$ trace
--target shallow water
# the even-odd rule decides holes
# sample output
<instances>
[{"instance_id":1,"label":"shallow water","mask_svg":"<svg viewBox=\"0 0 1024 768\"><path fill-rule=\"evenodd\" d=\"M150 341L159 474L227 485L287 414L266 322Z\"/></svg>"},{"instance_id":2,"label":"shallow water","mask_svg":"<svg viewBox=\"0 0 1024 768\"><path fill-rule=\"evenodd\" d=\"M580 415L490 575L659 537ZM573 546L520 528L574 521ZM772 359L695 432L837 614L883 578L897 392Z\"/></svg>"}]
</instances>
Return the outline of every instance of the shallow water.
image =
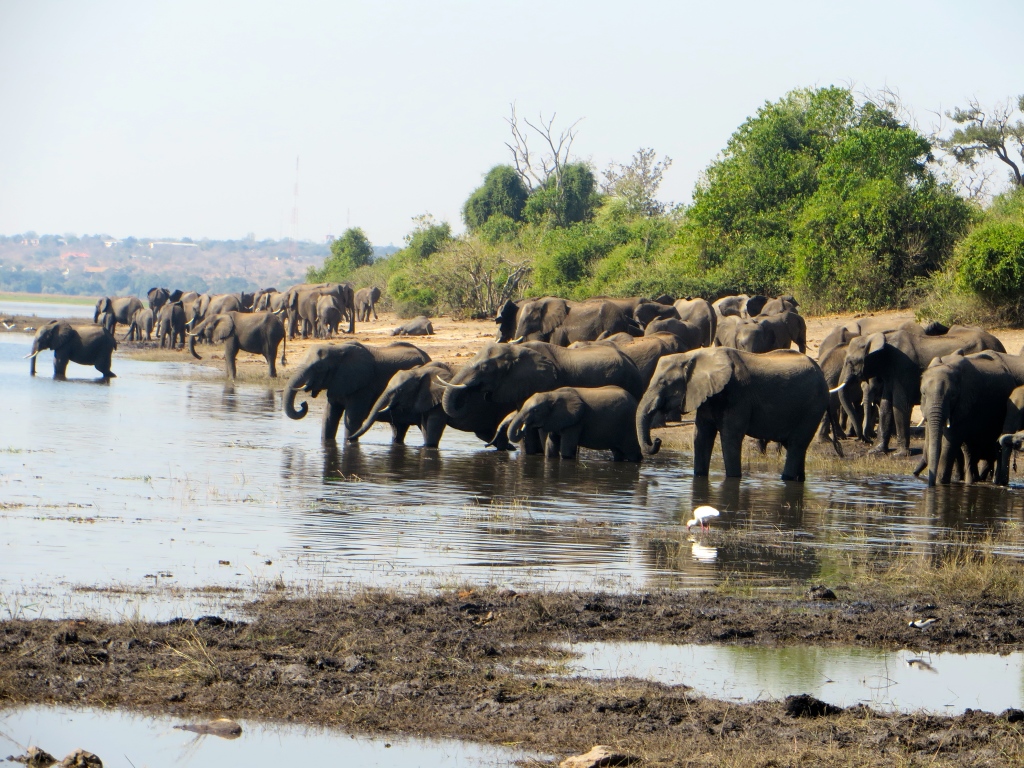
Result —
<instances>
[{"instance_id":1,"label":"shallow water","mask_svg":"<svg viewBox=\"0 0 1024 768\"><path fill-rule=\"evenodd\" d=\"M52 302L16 301L12 300L0 300L0 316L10 316L14 315L35 316L42 318L83 318L92 319L94 311L94 305L75 304Z\"/></svg>"},{"instance_id":2,"label":"shallow water","mask_svg":"<svg viewBox=\"0 0 1024 768\"><path fill-rule=\"evenodd\" d=\"M201 736L172 727L195 720L139 716L111 710L78 710L65 708L29 707L0 711L0 754L22 754L29 745L44 749L59 760L78 747L98 755L106 766L145 766L149 768L189 766L244 766L256 768L296 765L407 766L511 766L530 755L521 751L446 740L354 736L335 730L241 721L242 736L229 740L210 735Z\"/></svg>"},{"instance_id":3,"label":"shallow water","mask_svg":"<svg viewBox=\"0 0 1024 768\"><path fill-rule=\"evenodd\" d=\"M670 645L651 643L589 643L562 646L581 656L568 664L571 674L591 678L637 677L672 685L685 684L706 697L735 701L780 700L789 695L807 693L837 706L868 705L878 710L906 712L924 710L946 714L960 714L968 707L997 713L1009 708L1024 709L1024 652L1001 656L994 654L917 653L909 650L890 652L843 648Z\"/></svg>"},{"instance_id":4,"label":"shallow water","mask_svg":"<svg viewBox=\"0 0 1024 768\"><path fill-rule=\"evenodd\" d=\"M575 463L494 452L471 435L448 431L439 450L418 448L419 436L411 429L408 446L390 446L390 430L378 425L357 445L325 450L318 441L323 397L311 401L311 414L299 422L284 418L280 393L255 384L226 385L219 369L183 363L143 362L115 356L111 383L96 383L97 371L71 364L68 382L52 381L50 353L40 354L37 377L28 377L28 335L0 334L0 384L7 396L0 403L0 615L53 616L87 613L165 618L217 610L273 583L318 587L351 584L430 588L470 581L517 587L630 589L708 586L727 578L769 587L790 578L807 579L832 568L838 559L896 552L934 557L952 537L967 541L996 534L1005 553L1024 556L1020 525L1024 499L1017 489L953 486L926 491L923 482L908 476L812 476L806 484L781 483L776 470L727 481L714 468L711 480L693 480L687 454L665 451L642 465L615 463L591 452ZM722 509L713 534L688 542L680 527L694 506L707 503ZM765 547L781 533L797 544Z\"/></svg>"}]
</instances>

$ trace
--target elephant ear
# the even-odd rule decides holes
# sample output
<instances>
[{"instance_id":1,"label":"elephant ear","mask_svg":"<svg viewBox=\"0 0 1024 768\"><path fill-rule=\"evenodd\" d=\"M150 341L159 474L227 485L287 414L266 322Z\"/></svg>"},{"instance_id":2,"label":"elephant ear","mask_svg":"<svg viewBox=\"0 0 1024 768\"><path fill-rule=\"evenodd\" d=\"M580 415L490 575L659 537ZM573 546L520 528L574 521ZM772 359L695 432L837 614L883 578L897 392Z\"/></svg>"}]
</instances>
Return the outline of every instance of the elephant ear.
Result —
<instances>
[{"instance_id":1,"label":"elephant ear","mask_svg":"<svg viewBox=\"0 0 1024 768\"><path fill-rule=\"evenodd\" d=\"M51 348L56 349L63 347L71 343L76 333L70 324L63 322L58 322L54 330L51 341L52 341Z\"/></svg>"},{"instance_id":2,"label":"elephant ear","mask_svg":"<svg viewBox=\"0 0 1024 768\"><path fill-rule=\"evenodd\" d=\"M556 388L558 377L557 365L550 358L534 349L516 346L512 348L514 356L512 363L494 390L493 400L505 403L513 402L519 404L535 393Z\"/></svg>"},{"instance_id":3,"label":"elephant ear","mask_svg":"<svg viewBox=\"0 0 1024 768\"><path fill-rule=\"evenodd\" d=\"M563 324L569 312L569 307L566 301L560 300L545 302L542 323L541 332L545 334L550 334L558 327Z\"/></svg>"},{"instance_id":4,"label":"elephant ear","mask_svg":"<svg viewBox=\"0 0 1024 768\"><path fill-rule=\"evenodd\" d=\"M435 376L439 375L447 381L451 377L450 373L431 367L431 372L421 377L415 403L415 408L418 413L424 413L441 404L445 387L436 383Z\"/></svg>"},{"instance_id":5,"label":"elephant ear","mask_svg":"<svg viewBox=\"0 0 1024 768\"><path fill-rule=\"evenodd\" d=\"M233 320L230 315L225 314L219 316L214 327L213 334L214 341L221 341L231 336L235 330L235 325Z\"/></svg>"},{"instance_id":6,"label":"elephant ear","mask_svg":"<svg viewBox=\"0 0 1024 768\"><path fill-rule=\"evenodd\" d=\"M180 301L183 295L183 291L179 289L175 289L170 295L168 300L172 302L176 302Z\"/></svg>"},{"instance_id":7,"label":"elephant ear","mask_svg":"<svg viewBox=\"0 0 1024 768\"><path fill-rule=\"evenodd\" d=\"M695 412L705 401L722 392L734 376L734 363L729 352L715 350L695 355L689 364L684 407L684 412Z\"/></svg>"},{"instance_id":8,"label":"elephant ear","mask_svg":"<svg viewBox=\"0 0 1024 768\"><path fill-rule=\"evenodd\" d=\"M879 352L883 350L886 344L885 335L883 332L877 332L870 335L867 340L866 355L871 355Z\"/></svg>"}]
</instances>

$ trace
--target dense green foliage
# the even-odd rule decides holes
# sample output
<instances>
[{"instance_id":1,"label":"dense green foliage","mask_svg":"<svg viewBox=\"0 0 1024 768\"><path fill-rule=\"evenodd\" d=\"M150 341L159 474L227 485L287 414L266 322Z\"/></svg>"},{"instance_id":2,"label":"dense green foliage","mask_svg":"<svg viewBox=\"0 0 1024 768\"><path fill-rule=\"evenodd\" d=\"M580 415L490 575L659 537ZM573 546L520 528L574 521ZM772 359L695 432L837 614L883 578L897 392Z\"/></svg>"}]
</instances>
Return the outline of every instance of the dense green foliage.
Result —
<instances>
[{"instance_id":1,"label":"dense green foliage","mask_svg":"<svg viewBox=\"0 0 1024 768\"><path fill-rule=\"evenodd\" d=\"M359 228L349 228L338 238L331 242L331 255L326 259L322 268L318 269L310 267L307 273L307 281L312 283L327 282L339 282L347 280L354 270L371 262L374 250L364 232Z\"/></svg>"},{"instance_id":2,"label":"dense green foliage","mask_svg":"<svg viewBox=\"0 0 1024 768\"><path fill-rule=\"evenodd\" d=\"M495 216L502 216L514 222L523 220L523 213L529 193L522 179L512 166L500 165L491 169L485 177L483 185L472 193L464 205L462 213L464 222L470 231L478 230Z\"/></svg>"}]
</instances>

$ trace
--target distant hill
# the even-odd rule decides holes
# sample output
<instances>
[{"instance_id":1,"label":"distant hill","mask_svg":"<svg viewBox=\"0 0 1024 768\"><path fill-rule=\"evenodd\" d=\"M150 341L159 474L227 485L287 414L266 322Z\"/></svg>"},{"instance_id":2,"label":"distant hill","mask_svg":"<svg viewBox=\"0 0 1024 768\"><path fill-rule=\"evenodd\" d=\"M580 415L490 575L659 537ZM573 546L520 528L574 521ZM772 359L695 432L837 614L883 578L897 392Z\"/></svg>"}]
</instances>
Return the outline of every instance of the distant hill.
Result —
<instances>
[{"instance_id":1,"label":"distant hill","mask_svg":"<svg viewBox=\"0 0 1024 768\"><path fill-rule=\"evenodd\" d=\"M126 238L122 240L102 235L81 236L37 235L31 232L23 235L0 236L0 290L75 295L142 295L150 288L158 285L204 292L228 292L274 286L281 287L303 281L308 267L321 265L329 252L329 244L306 241L275 240L192 240L188 238ZM375 258L386 256L399 249L391 245L375 247Z\"/></svg>"}]
</instances>

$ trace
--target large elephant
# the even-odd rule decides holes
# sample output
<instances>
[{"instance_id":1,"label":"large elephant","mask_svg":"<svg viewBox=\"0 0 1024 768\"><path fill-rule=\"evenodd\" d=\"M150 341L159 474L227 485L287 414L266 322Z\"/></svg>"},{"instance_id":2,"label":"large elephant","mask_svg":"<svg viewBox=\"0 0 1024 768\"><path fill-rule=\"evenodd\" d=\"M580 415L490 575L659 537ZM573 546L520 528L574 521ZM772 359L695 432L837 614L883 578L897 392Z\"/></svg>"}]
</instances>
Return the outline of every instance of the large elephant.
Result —
<instances>
[{"instance_id":1,"label":"large elephant","mask_svg":"<svg viewBox=\"0 0 1024 768\"><path fill-rule=\"evenodd\" d=\"M104 297L96 302L93 319L94 323L101 323L101 315L112 315L113 321L108 320L109 327L112 333L115 324L130 325L132 316L144 306L140 299L133 296L116 298Z\"/></svg>"},{"instance_id":2,"label":"large elephant","mask_svg":"<svg viewBox=\"0 0 1024 768\"><path fill-rule=\"evenodd\" d=\"M748 320L737 318L724 318L720 326L719 340L721 346L731 346L741 350L756 353L762 353L782 349L789 349L794 342L800 353L806 353L806 325L804 320L797 312L786 311L781 313L763 317L759 316ZM735 332L732 337L727 336L729 331Z\"/></svg>"},{"instance_id":3,"label":"large elephant","mask_svg":"<svg viewBox=\"0 0 1024 768\"><path fill-rule=\"evenodd\" d=\"M161 308L157 317L156 332L159 345L162 349L166 344L171 349L175 349L180 341L182 349L185 345L186 323L185 309L181 301L165 303Z\"/></svg>"},{"instance_id":4,"label":"large elephant","mask_svg":"<svg viewBox=\"0 0 1024 768\"><path fill-rule=\"evenodd\" d=\"M990 350L1006 352L997 338L979 328L953 326L945 335L931 336L919 331L900 330L855 337L850 341L840 380L840 399L851 418L856 418L845 388L875 378L880 389L878 441L871 452L883 453L888 451L894 427L898 443L897 456L910 456L910 420L912 408L921 401L920 385L922 373L933 359L959 351L964 354Z\"/></svg>"},{"instance_id":5,"label":"large elephant","mask_svg":"<svg viewBox=\"0 0 1024 768\"><path fill-rule=\"evenodd\" d=\"M676 351L686 351L704 346L706 335L705 329L685 321L673 318L655 319L644 328L644 336L670 334L678 337L684 348Z\"/></svg>"},{"instance_id":6,"label":"large elephant","mask_svg":"<svg viewBox=\"0 0 1024 768\"><path fill-rule=\"evenodd\" d=\"M215 295L203 294L193 302L191 316L186 324L188 328L194 329L208 316L234 311L243 311L242 302L238 294L221 294Z\"/></svg>"},{"instance_id":7,"label":"large elephant","mask_svg":"<svg viewBox=\"0 0 1024 768\"><path fill-rule=\"evenodd\" d=\"M719 318L732 316L746 318L756 317L770 300L768 297L760 295L749 296L745 293L718 298L712 305Z\"/></svg>"},{"instance_id":8,"label":"large elephant","mask_svg":"<svg viewBox=\"0 0 1024 768\"><path fill-rule=\"evenodd\" d=\"M765 317L780 314L787 311L796 312L799 306L799 304L794 296L790 295L781 295L764 303L760 308L758 312L751 316Z\"/></svg>"},{"instance_id":9,"label":"large elephant","mask_svg":"<svg viewBox=\"0 0 1024 768\"><path fill-rule=\"evenodd\" d=\"M528 398L520 409L506 417L508 439L514 443L522 440L527 430L534 429L547 436L545 454L550 458L576 459L579 447L597 450L610 450L615 461L641 462L642 455L634 427L637 407L637 399L621 388L612 386L593 388L564 387L535 394Z\"/></svg>"},{"instance_id":10,"label":"large elephant","mask_svg":"<svg viewBox=\"0 0 1024 768\"><path fill-rule=\"evenodd\" d=\"M499 341L542 341L565 347L573 342L595 340L604 335L626 332L636 336L642 335L642 330L637 322L613 300L590 300L583 302L572 302L556 297L546 297L522 302L516 309L514 331L508 331L510 310L508 303L499 314Z\"/></svg>"},{"instance_id":11,"label":"large elephant","mask_svg":"<svg viewBox=\"0 0 1024 768\"><path fill-rule=\"evenodd\" d=\"M302 419L309 409L304 401L296 410L295 403L296 393L301 390L309 392L313 398L325 390L328 403L324 417L322 433L323 442L334 441L343 416L346 435L353 441L358 439L355 435L395 373L429 362L430 358L425 352L406 342L397 342L384 346L368 346L352 340L338 345L317 345L312 348L289 380L284 396L285 413L291 419Z\"/></svg>"},{"instance_id":12,"label":"large elephant","mask_svg":"<svg viewBox=\"0 0 1024 768\"><path fill-rule=\"evenodd\" d=\"M502 416L519 409L526 400L535 393L565 386L586 387L619 386L639 398L645 386L635 363L614 346L597 345L569 350L543 341L515 344L489 343L447 383L442 403L446 413L453 418L469 417L474 394L479 393L503 410ZM526 453L540 453L541 447L537 434L528 434L525 445Z\"/></svg>"},{"instance_id":13,"label":"large elephant","mask_svg":"<svg viewBox=\"0 0 1024 768\"><path fill-rule=\"evenodd\" d=\"M396 442L402 442L408 425L418 425L422 434L424 447L437 448L446 427L473 433L482 440L502 450L513 448L506 438L491 442L505 413L502 408L488 401L482 394L470 395L471 402L461 418L452 417L445 413L442 404L445 388L441 382L448 382L460 368L437 360L413 368L399 371L392 377L384 391L374 404L363 425L352 437L358 438L372 427L373 423L382 419L391 422Z\"/></svg>"},{"instance_id":14,"label":"large elephant","mask_svg":"<svg viewBox=\"0 0 1024 768\"><path fill-rule=\"evenodd\" d=\"M632 314L633 318L640 326L645 328L650 323L655 320L671 318L680 319L678 313L673 305L667 305L659 302L643 300L635 309Z\"/></svg>"},{"instance_id":15,"label":"large elephant","mask_svg":"<svg viewBox=\"0 0 1024 768\"><path fill-rule=\"evenodd\" d=\"M430 319L425 316L421 315L393 329L389 334L393 336L423 336L434 335L434 329Z\"/></svg>"},{"instance_id":16,"label":"large elephant","mask_svg":"<svg viewBox=\"0 0 1024 768\"><path fill-rule=\"evenodd\" d=\"M50 322L36 331L31 351L27 357L31 358L30 367L30 375L34 376L36 371L36 357L42 350L53 349L54 357L53 362L55 379L65 379L68 362L94 367L107 379L117 377L111 370L111 355L118 345L115 337L104 328L98 325L73 326L64 320Z\"/></svg>"},{"instance_id":17,"label":"large elephant","mask_svg":"<svg viewBox=\"0 0 1024 768\"><path fill-rule=\"evenodd\" d=\"M154 314L158 313L161 307L168 302L175 302L183 299L183 291L177 289L173 291L163 287L153 287L147 293L149 308Z\"/></svg>"},{"instance_id":18,"label":"large elephant","mask_svg":"<svg viewBox=\"0 0 1024 768\"><path fill-rule=\"evenodd\" d=\"M277 378L275 359L278 347L284 340L285 332L284 323L278 315L268 312L253 313L234 311L210 315L188 334L188 350L195 359L202 359L195 349L195 340L200 334L207 332L212 343L225 342L224 357L227 376L233 380L236 376L236 358L239 351L263 355L267 362L270 378ZM286 365L286 342L282 347L281 364Z\"/></svg>"},{"instance_id":19,"label":"large elephant","mask_svg":"<svg viewBox=\"0 0 1024 768\"><path fill-rule=\"evenodd\" d=\"M274 287L262 288L254 294L253 303L253 311L272 311L271 301L274 296L279 294L279 290Z\"/></svg>"},{"instance_id":20,"label":"large elephant","mask_svg":"<svg viewBox=\"0 0 1024 768\"><path fill-rule=\"evenodd\" d=\"M791 349L755 354L729 348L695 350L662 358L637 410L636 429L642 448L649 454L657 453L661 439L651 440L650 427L656 416L673 411L684 413L695 412L694 476L708 476L714 439L720 435L727 477L739 477L742 473L742 444L745 436L780 443L787 450L782 480L804 481L806 451L826 410L829 391L820 367L805 355Z\"/></svg>"},{"instance_id":21,"label":"large elephant","mask_svg":"<svg viewBox=\"0 0 1024 768\"><path fill-rule=\"evenodd\" d=\"M380 289L376 287L366 287L356 291L354 295L354 302L357 319L363 322L369 322L371 313L375 321L378 317L375 306L381 295Z\"/></svg>"},{"instance_id":22,"label":"large elephant","mask_svg":"<svg viewBox=\"0 0 1024 768\"><path fill-rule=\"evenodd\" d=\"M920 377L921 409L926 426L925 457L928 467L928 485L949 484L955 459L963 449L966 483L976 482L996 466L999 452L999 436L1004 433L1009 399L1016 388L1024 384L1024 358L992 351L985 351L971 355L951 354L934 359ZM984 463L979 472L979 461Z\"/></svg>"},{"instance_id":23,"label":"large elephant","mask_svg":"<svg viewBox=\"0 0 1024 768\"><path fill-rule=\"evenodd\" d=\"M594 342L574 342L569 349L601 345L614 346L633 361L640 373L645 389L653 375L659 359L666 355L688 351L695 348L678 335L670 333L657 333L640 337L633 337L627 334L621 334Z\"/></svg>"},{"instance_id":24,"label":"large elephant","mask_svg":"<svg viewBox=\"0 0 1024 768\"><path fill-rule=\"evenodd\" d=\"M133 315L128 330L122 340L142 341L145 334L145 341L151 341L153 332L155 325L155 318L153 310L146 308L142 308Z\"/></svg>"},{"instance_id":25,"label":"large elephant","mask_svg":"<svg viewBox=\"0 0 1024 768\"><path fill-rule=\"evenodd\" d=\"M338 332L343 318L343 311L336 296L322 295L316 300L316 337L321 338L330 338Z\"/></svg>"},{"instance_id":26,"label":"large elephant","mask_svg":"<svg viewBox=\"0 0 1024 768\"><path fill-rule=\"evenodd\" d=\"M702 329L705 334L701 346L708 347L713 345L717 329L718 316L710 302L705 299L699 298L683 298L676 301L674 307L680 319Z\"/></svg>"}]
</instances>

